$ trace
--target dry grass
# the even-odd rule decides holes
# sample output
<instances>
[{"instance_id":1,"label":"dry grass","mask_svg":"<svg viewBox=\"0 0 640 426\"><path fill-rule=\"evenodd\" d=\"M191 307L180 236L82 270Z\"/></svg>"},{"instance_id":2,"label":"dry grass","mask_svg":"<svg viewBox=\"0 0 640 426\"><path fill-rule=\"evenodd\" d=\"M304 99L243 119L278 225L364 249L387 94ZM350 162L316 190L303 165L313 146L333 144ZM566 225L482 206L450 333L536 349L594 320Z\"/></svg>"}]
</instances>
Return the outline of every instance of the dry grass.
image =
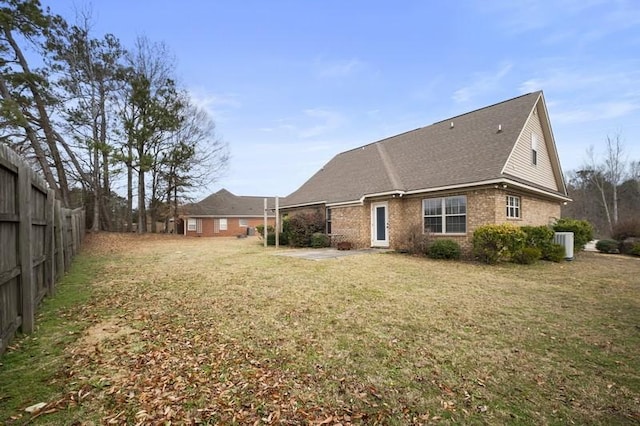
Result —
<instances>
[{"instance_id":1,"label":"dry grass","mask_svg":"<svg viewBox=\"0 0 640 426\"><path fill-rule=\"evenodd\" d=\"M449 263L393 254L361 255L317 262L273 255L253 240L103 235L93 237L82 256L106 259L92 284L92 325L65 350L64 389L66 411L40 416L36 422L84 421L151 424L161 421L237 424L320 424L421 424L440 423L609 424L640 423L640 263L638 259L585 253L572 263L554 264L488 266L472 263Z\"/></svg>"}]
</instances>

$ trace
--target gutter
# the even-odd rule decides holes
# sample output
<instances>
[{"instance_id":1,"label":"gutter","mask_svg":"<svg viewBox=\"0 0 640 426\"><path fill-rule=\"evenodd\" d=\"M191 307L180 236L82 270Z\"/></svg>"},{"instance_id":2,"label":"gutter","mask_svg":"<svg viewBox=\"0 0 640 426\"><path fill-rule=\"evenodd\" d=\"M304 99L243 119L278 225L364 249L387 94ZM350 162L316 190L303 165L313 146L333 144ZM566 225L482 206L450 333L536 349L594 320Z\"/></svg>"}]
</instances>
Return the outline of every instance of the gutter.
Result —
<instances>
[{"instance_id":1,"label":"gutter","mask_svg":"<svg viewBox=\"0 0 640 426\"><path fill-rule=\"evenodd\" d=\"M402 190L396 190L377 193L367 194L356 200L331 203L324 201L320 201L283 207L280 208L293 208L324 204L328 207L334 207L352 205L363 205L365 200L368 198L388 196L392 195L400 197L407 195L425 194L435 192L457 190L461 190L475 187L484 186L495 185L496 187L501 186L506 190L509 186L523 190L540 194L567 202L573 201L570 197L537 188L506 178L494 179L464 184L451 185L438 187L413 190L406 191Z\"/></svg>"}]
</instances>

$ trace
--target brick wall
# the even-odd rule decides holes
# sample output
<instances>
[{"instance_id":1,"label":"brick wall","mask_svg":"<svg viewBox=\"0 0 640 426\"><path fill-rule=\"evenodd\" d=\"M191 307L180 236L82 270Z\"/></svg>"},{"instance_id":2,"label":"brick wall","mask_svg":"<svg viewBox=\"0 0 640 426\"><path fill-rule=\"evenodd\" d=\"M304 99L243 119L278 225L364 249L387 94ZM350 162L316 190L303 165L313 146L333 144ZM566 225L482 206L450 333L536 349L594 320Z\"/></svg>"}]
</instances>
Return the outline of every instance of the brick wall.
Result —
<instances>
[{"instance_id":1,"label":"brick wall","mask_svg":"<svg viewBox=\"0 0 640 426\"><path fill-rule=\"evenodd\" d=\"M212 218L208 217L199 219L202 221L202 233L198 233L195 231L187 231L186 236L207 237L225 237L241 235L246 235L248 228L255 228L256 226L264 224L264 218L262 217L245 218L231 217L226 218L227 220L227 230L220 230L218 233L214 232L214 220L220 218ZM246 227L240 227L240 219L244 219L248 222ZM267 221L269 225L274 226L275 224L275 218L271 217ZM185 229L187 226L187 220L185 220Z\"/></svg>"},{"instance_id":2,"label":"brick wall","mask_svg":"<svg viewBox=\"0 0 640 426\"><path fill-rule=\"evenodd\" d=\"M422 232L423 226L422 200L426 198L462 195L467 195L467 232L463 235L430 235L433 239L443 238L456 240L466 252L471 249L471 240L474 230L480 226L495 223L512 223L518 226L530 225L535 226L548 224L560 217L561 202L547 200L501 188L480 188L469 191L391 198L381 200L388 202L390 248L400 249L410 232ZM350 241L354 248L366 248L371 246L371 201L367 199L362 206L332 207L332 243L339 241ZM521 219L507 219L506 214L506 195L520 196L521 202ZM287 209L290 215L300 212L314 212L316 208ZM324 206L319 208L324 216Z\"/></svg>"},{"instance_id":3,"label":"brick wall","mask_svg":"<svg viewBox=\"0 0 640 426\"><path fill-rule=\"evenodd\" d=\"M345 241L351 242L354 248L364 248L370 246L370 237L366 227L369 222L370 213L366 213L370 210L370 204L367 208L366 204L363 206L336 207L331 209L332 221L332 245L336 245L338 242Z\"/></svg>"}]
</instances>

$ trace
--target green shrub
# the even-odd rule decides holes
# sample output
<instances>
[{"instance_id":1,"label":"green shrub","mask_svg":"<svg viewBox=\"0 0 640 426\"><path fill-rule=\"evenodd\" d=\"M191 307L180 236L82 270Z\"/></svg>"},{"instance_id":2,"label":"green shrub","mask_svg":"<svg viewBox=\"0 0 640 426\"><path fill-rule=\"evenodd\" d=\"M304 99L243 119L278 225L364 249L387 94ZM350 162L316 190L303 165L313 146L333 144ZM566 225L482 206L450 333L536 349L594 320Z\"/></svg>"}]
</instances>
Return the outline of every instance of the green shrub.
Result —
<instances>
[{"instance_id":1,"label":"green shrub","mask_svg":"<svg viewBox=\"0 0 640 426\"><path fill-rule=\"evenodd\" d=\"M579 251L583 249L586 244L593 239L593 226L587 220L579 220L568 218L560 218L553 226L554 231L559 232L574 232L574 250Z\"/></svg>"},{"instance_id":2,"label":"green shrub","mask_svg":"<svg viewBox=\"0 0 640 426\"><path fill-rule=\"evenodd\" d=\"M636 243L632 248L629 253L636 256L640 256L640 243Z\"/></svg>"},{"instance_id":3,"label":"green shrub","mask_svg":"<svg viewBox=\"0 0 640 426\"><path fill-rule=\"evenodd\" d=\"M473 254L481 261L490 264L494 264L500 261L507 261L511 259L513 255L521 251L524 246L526 235L519 227L509 224L503 224L501 225L487 225L479 227L474 231L472 240L473 248Z\"/></svg>"},{"instance_id":4,"label":"green shrub","mask_svg":"<svg viewBox=\"0 0 640 426\"><path fill-rule=\"evenodd\" d=\"M539 260L542 256L542 252L539 248L535 247L524 247L518 253L514 254L513 258L514 262L521 264L532 264Z\"/></svg>"},{"instance_id":5,"label":"green shrub","mask_svg":"<svg viewBox=\"0 0 640 426\"><path fill-rule=\"evenodd\" d=\"M311 239L311 247L318 248L324 247L328 247L330 243L329 236L323 233L317 232L312 234Z\"/></svg>"},{"instance_id":6,"label":"green shrub","mask_svg":"<svg viewBox=\"0 0 640 426\"><path fill-rule=\"evenodd\" d=\"M267 245L270 246L275 246L275 232L272 232L268 234L267 239ZM288 242L285 234L280 232L279 236L279 240L278 242L280 246L288 245Z\"/></svg>"},{"instance_id":7,"label":"green shrub","mask_svg":"<svg viewBox=\"0 0 640 426\"><path fill-rule=\"evenodd\" d=\"M287 234L284 232L280 232L279 237L279 244L285 246L289 244Z\"/></svg>"},{"instance_id":8,"label":"green shrub","mask_svg":"<svg viewBox=\"0 0 640 426\"><path fill-rule=\"evenodd\" d=\"M455 260L460 259L461 253L461 249L459 244L455 241L447 239L438 239L431 244L428 249L427 254L430 258L437 259L453 259Z\"/></svg>"},{"instance_id":9,"label":"green shrub","mask_svg":"<svg viewBox=\"0 0 640 426\"><path fill-rule=\"evenodd\" d=\"M634 218L618 222L617 224L613 226L612 235L612 239L619 241L622 241L628 238L636 238L640 237L640 219Z\"/></svg>"},{"instance_id":10,"label":"green shrub","mask_svg":"<svg viewBox=\"0 0 640 426\"><path fill-rule=\"evenodd\" d=\"M632 251L636 245L640 244L640 238L638 237L628 237L623 240L619 241L619 245L618 248L620 252L620 253L627 254L633 254Z\"/></svg>"},{"instance_id":11,"label":"green shrub","mask_svg":"<svg viewBox=\"0 0 640 426\"><path fill-rule=\"evenodd\" d=\"M323 216L319 211L314 213L298 213L288 218L287 229L287 238L290 245L296 247L311 247L311 238L314 233L323 232L325 227L325 222Z\"/></svg>"},{"instance_id":12,"label":"green shrub","mask_svg":"<svg viewBox=\"0 0 640 426\"><path fill-rule=\"evenodd\" d=\"M619 253L619 244L617 241L608 239L603 239L596 242L596 248L599 252L611 254L612 253Z\"/></svg>"},{"instance_id":13,"label":"green shrub","mask_svg":"<svg viewBox=\"0 0 640 426\"><path fill-rule=\"evenodd\" d=\"M565 247L560 244L553 243L551 246L547 255L544 259L547 260L558 263L565 260L566 254Z\"/></svg>"},{"instance_id":14,"label":"green shrub","mask_svg":"<svg viewBox=\"0 0 640 426\"><path fill-rule=\"evenodd\" d=\"M260 236L264 238L264 226L265 225L261 224L255 227ZM268 225L267 230L268 231L268 235L274 234L274 228L272 225Z\"/></svg>"},{"instance_id":15,"label":"green shrub","mask_svg":"<svg viewBox=\"0 0 640 426\"><path fill-rule=\"evenodd\" d=\"M541 259L548 259L549 254L554 241L554 232L549 226L522 226L521 229L525 234L525 246L528 247L538 248L541 252Z\"/></svg>"}]
</instances>

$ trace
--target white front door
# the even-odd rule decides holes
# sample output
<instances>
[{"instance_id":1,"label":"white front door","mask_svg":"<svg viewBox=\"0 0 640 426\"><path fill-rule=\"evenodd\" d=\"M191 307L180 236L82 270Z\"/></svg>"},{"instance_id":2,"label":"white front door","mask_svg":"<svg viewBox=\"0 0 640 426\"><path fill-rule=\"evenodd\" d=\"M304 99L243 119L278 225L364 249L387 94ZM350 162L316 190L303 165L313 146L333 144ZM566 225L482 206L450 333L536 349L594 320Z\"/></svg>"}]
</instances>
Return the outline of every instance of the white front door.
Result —
<instances>
[{"instance_id":1,"label":"white front door","mask_svg":"<svg viewBox=\"0 0 640 426\"><path fill-rule=\"evenodd\" d=\"M389 229L388 214L388 202L378 202L376 203L372 203L371 208L371 247L389 247L389 237L388 233Z\"/></svg>"}]
</instances>

